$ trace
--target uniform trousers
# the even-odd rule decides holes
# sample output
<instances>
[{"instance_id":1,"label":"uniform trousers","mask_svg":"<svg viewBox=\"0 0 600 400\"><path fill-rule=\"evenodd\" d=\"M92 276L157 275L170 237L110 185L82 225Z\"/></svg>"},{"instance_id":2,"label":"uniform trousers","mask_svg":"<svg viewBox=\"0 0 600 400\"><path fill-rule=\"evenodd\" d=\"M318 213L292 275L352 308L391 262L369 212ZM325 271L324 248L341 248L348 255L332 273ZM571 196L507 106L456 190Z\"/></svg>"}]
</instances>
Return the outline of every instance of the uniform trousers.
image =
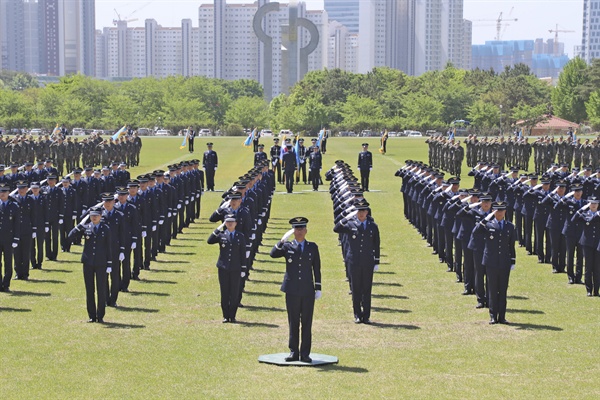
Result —
<instances>
[{"instance_id":1,"label":"uniform trousers","mask_svg":"<svg viewBox=\"0 0 600 400\"><path fill-rule=\"evenodd\" d=\"M45 240L46 253L46 257L50 260L56 260L58 252L59 228L58 219L53 221L49 221L49 232L47 232Z\"/></svg>"},{"instance_id":2,"label":"uniform trousers","mask_svg":"<svg viewBox=\"0 0 600 400\"><path fill-rule=\"evenodd\" d=\"M566 237L566 248L567 262L566 260L567 268L567 274L569 278L575 281L581 281L583 274L583 251L582 247L578 242L577 238ZM575 264L575 257L578 258Z\"/></svg>"},{"instance_id":3,"label":"uniform trousers","mask_svg":"<svg viewBox=\"0 0 600 400\"><path fill-rule=\"evenodd\" d=\"M369 189L369 184L370 170L368 169L362 169L360 170L361 180L361 185L363 190L368 191Z\"/></svg>"},{"instance_id":4,"label":"uniform trousers","mask_svg":"<svg viewBox=\"0 0 600 400\"><path fill-rule=\"evenodd\" d=\"M472 293L474 292L474 283L475 269L473 255L473 251L467 248L467 242L463 242L462 246L464 254L463 275L463 279L465 291Z\"/></svg>"},{"instance_id":5,"label":"uniform trousers","mask_svg":"<svg viewBox=\"0 0 600 400\"><path fill-rule=\"evenodd\" d=\"M206 167L205 170L205 174L206 180L207 190L211 190L214 191L214 181L215 171L214 167Z\"/></svg>"},{"instance_id":6,"label":"uniform trousers","mask_svg":"<svg viewBox=\"0 0 600 400\"><path fill-rule=\"evenodd\" d=\"M292 193L293 192L294 178L294 170L290 171L285 170L287 171L284 172L285 178L285 183L286 189L288 193Z\"/></svg>"},{"instance_id":7,"label":"uniform trousers","mask_svg":"<svg viewBox=\"0 0 600 400\"><path fill-rule=\"evenodd\" d=\"M290 352L303 357L308 357L311 351L312 333L311 334L315 299L313 294L305 296L286 294L286 307L288 316L289 334L289 341L288 345ZM302 325L301 337L302 339L300 348L300 325Z\"/></svg>"},{"instance_id":8,"label":"uniform trousers","mask_svg":"<svg viewBox=\"0 0 600 400\"><path fill-rule=\"evenodd\" d=\"M61 250L68 252L70 251L71 243L68 237L69 234L74 227L74 222L72 218L66 215L62 223L59 227L60 235L60 240Z\"/></svg>"},{"instance_id":9,"label":"uniform trousers","mask_svg":"<svg viewBox=\"0 0 600 400\"><path fill-rule=\"evenodd\" d=\"M302 176L302 180L305 185L307 181L306 168L306 162L305 160L301 160L301 162L299 165L296 177L296 183L299 183L300 177L301 176Z\"/></svg>"},{"instance_id":10,"label":"uniform trousers","mask_svg":"<svg viewBox=\"0 0 600 400\"><path fill-rule=\"evenodd\" d=\"M510 271L510 266L501 266L503 267L486 268L488 291L488 302L490 317L495 319L498 321L502 321L505 319L507 299L507 293Z\"/></svg>"},{"instance_id":11,"label":"uniform trousers","mask_svg":"<svg viewBox=\"0 0 600 400\"><path fill-rule=\"evenodd\" d=\"M228 319L235 319L239 303L239 290L241 278L241 271L229 270L222 268L218 268L218 277L220 286L221 304L223 318Z\"/></svg>"},{"instance_id":12,"label":"uniform trousers","mask_svg":"<svg viewBox=\"0 0 600 400\"><path fill-rule=\"evenodd\" d=\"M531 253L535 252L534 251L532 240L533 222L533 217L523 215L524 223L524 232L525 246L527 251Z\"/></svg>"},{"instance_id":13,"label":"uniform trousers","mask_svg":"<svg viewBox=\"0 0 600 400\"><path fill-rule=\"evenodd\" d=\"M9 288L13 273L13 254L12 241L0 241L0 257L3 257L4 274L2 278L2 288ZM0 267L0 273L1 271L1 265Z\"/></svg>"},{"instance_id":14,"label":"uniform trousers","mask_svg":"<svg viewBox=\"0 0 600 400\"><path fill-rule=\"evenodd\" d=\"M455 237L453 238L455 252L454 255L454 270L456 274L457 281L463 281L462 263L463 265L463 250L462 241Z\"/></svg>"},{"instance_id":15,"label":"uniform trousers","mask_svg":"<svg viewBox=\"0 0 600 400\"><path fill-rule=\"evenodd\" d=\"M20 278L28 278L29 274L29 268L31 251L32 237L32 231L23 230L22 229L18 247L13 249L14 259L14 267L16 275Z\"/></svg>"},{"instance_id":16,"label":"uniform trousers","mask_svg":"<svg viewBox=\"0 0 600 400\"><path fill-rule=\"evenodd\" d=\"M131 278L132 271L131 270L131 256L132 254L131 243L127 243L125 247L124 256L125 257L121 264L121 269L120 290L123 291L128 290ZM137 249L137 244L136 247Z\"/></svg>"},{"instance_id":17,"label":"uniform trousers","mask_svg":"<svg viewBox=\"0 0 600 400\"><path fill-rule=\"evenodd\" d=\"M564 235L558 230L550 230L551 245L552 265L553 269L561 272L565 272L566 252L566 240Z\"/></svg>"},{"instance_id":18,"label":"uniform trousers","mask_svg":"<svg viewBox=\"0 0 600 400\"><path fill-rule=\"evenodd\" d=\"M371 307L371 297L373 278L373 267L355 266L350 268L352 293L353 309L355 318L359 318L362 320L366 320L370 319Z\"/></svg>"},{"instance_id":19,"label":"uniform trousers","mask_svg":"<svg viewBox=\"0 0 600 400\"><path fill-rule=\"evenodd\" d=\"M117 303L118 295L121 288L121 270L119 258L117 253L115 257L113 254L112 261L111 272L108 274L106 284L107 304L113 306ZM108 277L110 277L110 281L109 283Z\"/></svg>"},{"instance_id":20,"label":"uniform trousers","mask_svg":"<svg viewBox=\"0 0 600 400\"><path fill-rule=\"evenodd\" d=\"M46 235L44 228L38 228L36 234L36 238L32 240L30 256L31 254L31 262L32 268L36 269L41 267L43 261L44 251L44 243Z\"/></svg>"},{"instance_id":21,"label":"uniform trousers","mask_svg":"<svg viewBox=\"0 0 600 400\"><path fill-rule=\"evenodd\" d=\"M483 304L487 303L486 273L486 267L482 264L483 258L483 250L477 250L473 252L473 256L475 271L475 283L474 285L477 302Z\"/></svg>"},{"instance_id":22,"label":"uniform trousers","mask_svg":"<svg viewBox=\"0 0 600 400\"><path fill-rule=\"evenodd\" d=\"M545 226L547 220L541 221L535 221L534 226L535 226L536 248L535 246L537 256L539 261L544 262L548 262L551 257L551 252L550 248L551 244L551 239L549 235L549 230Z\"/></svg>"},{"instance_id":23,"label":"uniform trousers","mask_svg":"<svg viewBox=\"0 0 600 400\"><path fill-rule=\"evenodd\" d=\"M584 255L585 263L585 283L586 289L588 293L593 293L594 295L598 295L600 286L600 253L596 249L589 246L582 246Z\"/></svg>"},{"instance_id":24,"label":"uniform trousers","mask_svg":"<svg viewBox=\"0 0 600 400\"><path fill-rule=\"evenodd\" d=\"M108 275L106 271L107 267L106 265L100 266L96 266L85 264L83 266L83 272L86 291L86 299L88 315L90 319L103 319L105 314L107 282L107 277ZM96 298L95 291L97 291L97 297L98 303L96 306Z\"/></svg>"}]
</instances>

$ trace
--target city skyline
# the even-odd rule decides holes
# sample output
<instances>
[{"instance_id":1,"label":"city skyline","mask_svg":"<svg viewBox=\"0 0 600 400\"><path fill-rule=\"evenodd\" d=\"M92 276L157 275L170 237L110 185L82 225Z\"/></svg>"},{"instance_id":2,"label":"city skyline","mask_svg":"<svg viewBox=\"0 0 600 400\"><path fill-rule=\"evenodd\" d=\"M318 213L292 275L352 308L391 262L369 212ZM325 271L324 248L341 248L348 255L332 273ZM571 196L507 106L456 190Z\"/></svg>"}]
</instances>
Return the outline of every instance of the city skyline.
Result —
<instances>
[{"instance_id":1,"label":"city skyline","mask_svg":"<svg viewBox=\"0 0 600 400\"><path fill-rule=\"evenodd\" d=\"M473 44L482 44L486 41L494 40L496 33L496 21L501 11L508 26L502 26L502 40L521 40L541 38L547 39L554 38L554 33L547 32L559 25L559 30L575 31L571 33L559 33L559 41L565 44L565 52L570 58L574 56L574 46L581 45L583 9L583 0L464 0L464 18L473 21ZM180 27L182 19L191 18L195 27L198 23L198 9L201 4L211 4L212 0L160 0L148 1L96 0L96 29L112 26L113 19L118 19L114 9L119 13L122 19L138 19L129 23L129 26L144 26L145 19L152 18L163 27ZM308 10L323 9L323 0L305 0ZM250 0L227 0L230 4L249 3L255 2ZM518 22L508 22L509 19L518 19Z\"/></svg>"}]
</instances>

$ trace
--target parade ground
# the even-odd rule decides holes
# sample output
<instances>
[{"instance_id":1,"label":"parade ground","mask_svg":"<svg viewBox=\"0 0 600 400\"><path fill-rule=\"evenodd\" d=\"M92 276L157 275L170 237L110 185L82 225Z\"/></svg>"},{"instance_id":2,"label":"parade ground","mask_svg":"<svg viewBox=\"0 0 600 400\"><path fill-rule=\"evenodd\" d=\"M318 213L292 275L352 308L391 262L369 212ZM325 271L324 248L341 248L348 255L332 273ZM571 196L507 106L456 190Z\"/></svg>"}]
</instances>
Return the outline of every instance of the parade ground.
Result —
<instances>
[{"instance_id":1,"label":"parade ground","mask_svg":"<svg viewBox=\"0 0 600 400\"><path fill-rule=\"evenodd\" d=\"M329 138L321 176L340 158L355 168L362 141L370 142L374 165L367 199L381 234L381 264L374 277L372 325L355 324L337 235L333 231L332 205L327 182L315 193L310 185L296 184L291 195L279 184L273 197L271 218L245 292L235 324L222 324L217 268L218 246L209 246L205 241L217 225L207 219L219 205L222 193L252 166L253 150L242 147L243 138L195 138L195 154L179 149L181 138L144 138L140 166L131 169L132 177L184 160L202 159L206 141L212 141L219 158L215 192L204 193L200 219L177 237L162 255L119 298L119 308L107 308L104 324L87 324L84 283L80 258L81 246L73 246L70 253L59 253L57 262L45 261L42 270L32 270L29 281L14 281L10 293L0 293L0 386L2 399L100 399L149 398L358 399L385 398L428 399L537 399L598 398L600 369L600 297L587 297L584 285L567 285L567 274L551 274L552 269L518 247L516 269L511 272L507 316L512 325L488 325L488 311L475 309L475 296L462 296L463 287L442 263L402 215L401 179L393 175L407 159L427 161L426 138L389 138L386 156L379 153L379 138ZM287 220L300 215L309 218L307 240L318 243L322 264L322 298L315 303L312 352L337 356L340 363L321 367L281 367L258 363L259 355L287 352L288 329L284 294L279 290L285 268L283 259L270 259L268 252L290 227ZM460 187L473 187L465 162ZM262 138L267 154L273 140Z\"/></svg>"}]
</instances>

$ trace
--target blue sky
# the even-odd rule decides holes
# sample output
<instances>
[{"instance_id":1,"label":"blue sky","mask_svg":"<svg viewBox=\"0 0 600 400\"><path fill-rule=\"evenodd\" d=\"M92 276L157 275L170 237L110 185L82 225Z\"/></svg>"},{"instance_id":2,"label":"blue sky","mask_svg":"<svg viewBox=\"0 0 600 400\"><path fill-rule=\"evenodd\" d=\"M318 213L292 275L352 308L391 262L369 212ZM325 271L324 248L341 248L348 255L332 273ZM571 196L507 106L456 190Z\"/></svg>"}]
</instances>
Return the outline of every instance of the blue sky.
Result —
<instances>
[{"instance_id":1,"label":"blue sky","mask_svg":"<svg viewBox=\"0 0 600 400\"><path fill-rule=\"evenodd\" d=\"M504 19L518 19L518 21L506 22L509 26L503 26L501 39L506 40L532 40L538 38L554 38L554 33L547 32L558 24L560 30L572 30L574 33L559 33L559 41L565 42L565 51L569 56L573 56L573 47L581 43L583 0L464 0L464 17L473 21L473 44L481 44L488 40L494 40L496 33L495 21L502 11ZM129 26L142 26L146 18L154 18L161 26L180 26L182 18L191 18L195 27L197 26L198 8L200 4L213 2L204 0L156 0L152 1L138 0L96 0L96 25L97 29L111 25L116 16L115 7L123 19L137 18L139 21L131 22ZM305 0L308 9L323 9L323 0ZM249 0L227 0L232 3L253 3ZM477 20L493 20L491 21L475 21Z\"/></svg>"}]
</instances>

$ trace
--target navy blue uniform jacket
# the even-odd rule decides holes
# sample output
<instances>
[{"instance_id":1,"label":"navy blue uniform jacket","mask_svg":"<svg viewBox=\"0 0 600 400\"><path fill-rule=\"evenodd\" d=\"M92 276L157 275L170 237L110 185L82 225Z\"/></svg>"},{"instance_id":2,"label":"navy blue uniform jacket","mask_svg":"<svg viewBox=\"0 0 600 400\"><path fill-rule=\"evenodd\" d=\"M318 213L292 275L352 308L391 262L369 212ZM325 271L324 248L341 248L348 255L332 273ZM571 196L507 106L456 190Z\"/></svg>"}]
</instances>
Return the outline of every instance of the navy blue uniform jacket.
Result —
<instances>
[{"instance_id":1,"label":"navy blue uniform jacket","mask_svg":"<svg viewBox=\"0 0 600 400\"><path fill-rule=\"evenodd\" d=\"M299 245L294 242L278 243L274 246L270 253L271 258L278 258L285 257L286 261L286 271L283 282L281 287L281 291L291 295L302 296L314 296L315 290L321 290L321 264L318 246L314 243L305 240L303 253L300 249Z\"/></svg>"}]
</instances>

